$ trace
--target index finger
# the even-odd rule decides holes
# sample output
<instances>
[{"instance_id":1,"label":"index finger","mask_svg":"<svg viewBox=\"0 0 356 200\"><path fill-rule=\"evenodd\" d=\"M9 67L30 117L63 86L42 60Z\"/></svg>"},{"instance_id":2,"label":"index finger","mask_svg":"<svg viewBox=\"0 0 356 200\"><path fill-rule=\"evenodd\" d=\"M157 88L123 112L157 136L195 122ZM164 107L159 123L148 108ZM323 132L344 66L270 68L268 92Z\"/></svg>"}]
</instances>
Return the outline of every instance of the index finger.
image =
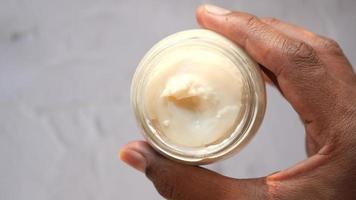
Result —
<instances>
[{"instance_id":1,"label":"index finger","mask_svg":"<svg viewBox=\"0 0 356 200\"><path fill-rule=\"evenodd\" d=\"M241 46L258 62L273 72L277 77L285 70L295 73L303 71L313 71L321 69L321 63L314 49L304 42L291 38L272 27L264 23L259 19L253 15L241 12L232 12L227 10L223 10L214 6L208 5L198 7L197 16L198 22L204 27L224 35ZM309 74L303 73L304 78Z\"/></svg>"}]
</instances>

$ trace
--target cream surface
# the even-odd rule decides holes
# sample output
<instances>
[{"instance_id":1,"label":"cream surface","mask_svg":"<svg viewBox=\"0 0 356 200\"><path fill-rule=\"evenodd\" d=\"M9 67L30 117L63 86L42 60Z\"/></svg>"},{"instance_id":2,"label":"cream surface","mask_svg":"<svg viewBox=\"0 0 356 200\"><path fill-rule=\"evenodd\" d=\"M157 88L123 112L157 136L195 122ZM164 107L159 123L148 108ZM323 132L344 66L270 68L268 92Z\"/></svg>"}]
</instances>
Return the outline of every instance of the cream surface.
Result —
<instances>
[{"instance_id":1,"label":"cream surface","mask_svg":"<svg viewBox=\"0 0 356 200\"><path fill-rule=\"evenodd\" d=\"M242 76L240 72L234 64L226 57L217 51L213 51L202 46L189 46L185 47L173 48L163 55L155 65L151 75L146 86L144 101L148 117L156 130L173 144L188 147L202 147L218 143L230 136L233 131L240 120L240 116L244 108L244 90Z\"/></svg>"}]
</instances>

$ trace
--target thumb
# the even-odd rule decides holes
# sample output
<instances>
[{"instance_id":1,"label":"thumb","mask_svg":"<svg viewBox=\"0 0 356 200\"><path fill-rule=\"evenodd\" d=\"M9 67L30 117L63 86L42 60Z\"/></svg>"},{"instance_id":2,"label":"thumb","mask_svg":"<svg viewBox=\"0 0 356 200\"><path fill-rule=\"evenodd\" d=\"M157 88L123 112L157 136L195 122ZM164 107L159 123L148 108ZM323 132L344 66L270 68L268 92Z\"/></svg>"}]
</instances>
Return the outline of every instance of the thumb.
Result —
<instances>
[{"instance_id":1,"label":"thumb","mask_svg":"<svg viewBox=\"0 0 356 200\"><path fill-rule=\"evenodd\" d=\"M233 199L235 200L242 199L246 200L251 199L267 199L267 187L264 178L239 180L226 177L206 169L199 167L181 164L167 159L156 153L146 142L140 141L136 141L128 144L123 147L120 152L120 159L129 165L145 173L147 177L151 180L159 193L164 197L168 199L179 200L188 200L192 199L197 200L202 199L206 200L223 199Z\"/></svg>"}]
</instances>

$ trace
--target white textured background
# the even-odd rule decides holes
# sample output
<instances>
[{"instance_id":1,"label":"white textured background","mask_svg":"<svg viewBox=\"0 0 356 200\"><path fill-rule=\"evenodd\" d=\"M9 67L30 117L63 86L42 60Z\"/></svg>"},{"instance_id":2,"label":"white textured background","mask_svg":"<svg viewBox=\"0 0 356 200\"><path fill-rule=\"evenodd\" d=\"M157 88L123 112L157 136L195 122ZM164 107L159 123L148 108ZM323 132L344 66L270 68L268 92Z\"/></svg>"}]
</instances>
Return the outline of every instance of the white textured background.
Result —
<instances>
[{"instance_id":1,"label":"white textured background","mask_svg":"<svg viewBox=\"0 0 356 200\"><path fill-rule=\"evenodd\" d=\"M161 38L177 31L197 27L193 12L198 4L210 2L231 8L252 12L260 16L273 16L304 26L316 32L336 39L341 45L352 63L356 63L356 0L313 0L309 1L297 0L248 0L202 1L182 0L178 1L160 0L140 1L126 0L0 0L0 200L60 200L65 199L92 200L160 199L150 182L142 175L117 160L117 149L130 140L142 138L137 130L129 102L129 92L130 80L137 64L146 51ZM268 88L268 109L262 128L252 142L238 155L230 159L209 167L227 175L237 177L248 177L261 176L291 165L297 161L305 158L303 129L296 115L275 90Z\"/></svg>"}]
</instances>

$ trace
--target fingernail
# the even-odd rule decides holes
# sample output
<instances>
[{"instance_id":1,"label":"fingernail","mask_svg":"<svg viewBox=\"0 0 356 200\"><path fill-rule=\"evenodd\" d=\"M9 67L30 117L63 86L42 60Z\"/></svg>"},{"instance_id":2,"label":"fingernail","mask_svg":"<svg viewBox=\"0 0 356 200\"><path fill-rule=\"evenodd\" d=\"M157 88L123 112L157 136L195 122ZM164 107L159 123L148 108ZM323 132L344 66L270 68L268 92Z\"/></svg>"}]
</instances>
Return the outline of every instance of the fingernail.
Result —
<instances>
[{"instance_id":1,"label":"fingernail","mask_svg":"<svg viewBox=\"0 0 356 200\"><path fill-rule=\"evenodd\" d=\"M130 166L142 172L144 172L146 168L147 164L147 162L144 156L140 153L138 151L127 148L126 149L122 149L119 156L121 160Z\"/></svg>"},{"instance_id":2,"label":"fingernail","mask_svg":"<svg viewBox=\"0 0 356 200\"><path fill-rule=\"evenodd\" d=\"M226 15L230 13L231 13L231 11L224 8L219 7L214 5L206 4L208 5L204 5L205 10L209 13L215 15Z\"/></svg>"}]
</instances>

